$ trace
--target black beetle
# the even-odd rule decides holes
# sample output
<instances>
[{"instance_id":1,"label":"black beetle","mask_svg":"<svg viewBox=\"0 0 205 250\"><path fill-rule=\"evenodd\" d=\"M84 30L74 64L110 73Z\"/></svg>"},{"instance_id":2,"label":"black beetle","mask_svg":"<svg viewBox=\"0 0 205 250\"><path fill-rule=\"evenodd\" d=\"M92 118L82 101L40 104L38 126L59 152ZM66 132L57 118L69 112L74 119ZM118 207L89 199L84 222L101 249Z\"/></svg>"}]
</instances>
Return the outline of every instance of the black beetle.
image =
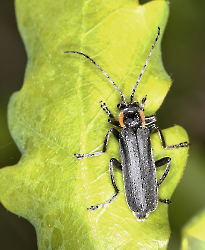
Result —
<instances>
[{"instance_id":1,"label":"black beetle","mask_svg":"<svg viewBox=\"0 0 205 250\"><path fill-rule=\"evenodd\" d=\"M63 53L76 53L82 55L87 58L96 65L114 86L121 96L122 102L117 105L119 112L119 121L116 121L111 113L104 103L101 100L101 106L111 119L107 121L115 126L120 127L120 133L116 128L111 128L105 137L103 149L101 152L97 152L90 154L74 154L78 158L83 158L102 155L101 154L105 153L111 131L115 137L119 142L120 147L121 163L114 158L110 159L110 172L112 184L115 190L115 194L107 202L97 205L91 206L88 210L95 210L104 206L110 203L115 199L119 192L114 179L113 165L117 168L122 170L123 174L124 185L127 203L129 207L138 221L143 221L148 216L151 211L155 210L158 204L158 200L167 204L172 203L168 200L163 200L158 198L158 186L163 182L169 171L171 163L171 157L165 157L156 161L154 159L151 144L150 135L155 129L158 131L160 139L162 143L162 147L168 149L186 147L190 144L186 142L176 145L166 146L162 132L154 123L156 120L155 116L145 117L144 114L144 108L146 100L146 97L142 99L141 104L137 102L133 102L134 94L144 71L147 65L155 45L160 35L160 28L158 28L158 34L153 44L148 57L144 66L132 91L130 102L124 102L124 96L117 86L112 80L101 68L95 61L85 54L75 51L67 51ZM156 173L156 168L161 166L167 164L166 168L161 178L157 182Z\"/></svg>"}]
</instances>

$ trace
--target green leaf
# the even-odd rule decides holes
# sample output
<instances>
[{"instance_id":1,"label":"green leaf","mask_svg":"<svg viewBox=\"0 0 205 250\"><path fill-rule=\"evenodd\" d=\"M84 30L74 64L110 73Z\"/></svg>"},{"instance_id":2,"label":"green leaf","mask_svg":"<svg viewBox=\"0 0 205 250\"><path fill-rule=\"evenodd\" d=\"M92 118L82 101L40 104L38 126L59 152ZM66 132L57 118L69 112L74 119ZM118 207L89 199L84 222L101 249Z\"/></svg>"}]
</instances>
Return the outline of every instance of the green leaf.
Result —
<instances>
[{"instance_id":1,"label":"green leaf","mask_svg":"<svg viewBox=\"0 0 205 250\"><path fill-rule=\"evenodd\" d=\"M107 116L100 107L99 101L104 101L117 119L118 111L116 106L120 101L120 95L102 73L87 59L77 54L63 54L68 50L76 50L87 54L94 59L115 82L128 100L157 34L157 26L161 27L161 36L154 50L147 68L136 91L135 100L140 101L147 94L145 116L152 115L160 106L171 84L170 79L164 70L161 58L160 45L168 15L168 5L164 0L153 1L142 6L136 1L81 1L75 2L68 0L54 1L42 0L37 3L33 0L16 0L16 5L18 24L28 55L28 61L23 88L12 95L8 110L9 129L22 154L22 158L16 166L6 167L0 171L0 199L7 209L29 220L36 228L39 249L150 249L165 249L168 243L170 231L166 204L159 204L157 209L143 222L138 222L127 206L124 194L122 175L119 171L115 170L116 182L121 192L113 203L95 211L87 211L87 207L104 202L110 198L114 193L109 174L109 161L112 156L120 160L118 144L111 136L107 152L102 156L79 160L74 157L73 153L85 153L102 150L104 137L110 126L107 122ZM153 134L152 139L155 160L168 155L172 158L172 166L168 176L159 189L160 198L170 198L181 177L187 158L187 148L172 150L162 150L158 134ZM163 131L167 144L175 144L189 140L186 133L179 125ZM164 166L158 172L158 178L163 174Z\"/></svg>"},{"instance_id":2,"label":"green leaf","mask_svg":"<svg viewBox=\"0 0 205 250\"><path fill-rule=\"evenodd\" d=\"M199 213L192 218L184 227L182 231L182 250L194 249L198 249L203 250L205 249L205 234L204 236L205 228L205 209Z\"/></svg>"}]
</instances>

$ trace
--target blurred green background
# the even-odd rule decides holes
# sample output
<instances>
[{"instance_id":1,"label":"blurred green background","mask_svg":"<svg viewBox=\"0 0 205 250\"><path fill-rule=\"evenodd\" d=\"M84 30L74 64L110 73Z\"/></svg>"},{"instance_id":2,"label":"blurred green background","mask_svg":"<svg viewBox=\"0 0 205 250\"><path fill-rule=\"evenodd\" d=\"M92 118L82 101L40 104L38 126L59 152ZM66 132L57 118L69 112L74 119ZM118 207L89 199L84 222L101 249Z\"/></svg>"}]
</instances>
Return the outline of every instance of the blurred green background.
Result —
<instances>
[{"instance_id":1,"label":"blurred green background","mask_svg":"<svg viewBox=\"0 0 205 250\"><path fill-rule=\"evenodd\" d=\"M187 166L185 172L181 181L172 197L172 203L169 207L169 215L172 232L168 250L180 249L180 230L185 223L195 214L205 207L205 186L204 182L205 176L205 107L205 86L204 82L205 74L205 15L205 1L195 0L170 0L170 15L163 39L162 46L162 54L164 65L166 70L173 80L173 84L163 104L157 114L157 125L163 129L177 124L183 126L187 131L189 135L191 144ZM16 164L20 158L20 154L9 133L7 125L7 105L11 94L21 88L23 80L26 63L26 53L18 31L15 17L13 0L0 0L0 30L1 34L0 59L0 167L12 165ZM17 216L9 212L0 204L0 249L7 250L15 249L16 250L30 250L37 249L35 230L31 224L24 219ZM149 1L140 0L141 5Z\"/></svg>"}]
</instances>

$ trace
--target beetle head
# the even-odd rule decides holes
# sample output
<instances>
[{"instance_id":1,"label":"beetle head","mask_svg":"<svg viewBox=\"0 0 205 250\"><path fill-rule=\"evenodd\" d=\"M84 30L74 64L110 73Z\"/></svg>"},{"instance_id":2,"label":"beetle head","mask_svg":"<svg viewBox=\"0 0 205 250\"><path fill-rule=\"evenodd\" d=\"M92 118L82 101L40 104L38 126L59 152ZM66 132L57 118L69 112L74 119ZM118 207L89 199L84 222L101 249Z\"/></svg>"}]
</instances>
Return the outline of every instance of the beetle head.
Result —
<instances>
[{"instance_id":1,"label":"beetle head","mask_svg":"<svg viewBox=\"0 0 205 250\"><path fill-rule=\"evenodd\" d=\"M133 127L137 128L140 126L144 126L145 124L145 116L144 118L143 108L140 108L139 103L137 102L131 102L129 103L126 102L122 103L117 105L117 106L120 112L119 115L119 122L121 127L128 127L126 128Z\"/></svg>"}]
</instances>

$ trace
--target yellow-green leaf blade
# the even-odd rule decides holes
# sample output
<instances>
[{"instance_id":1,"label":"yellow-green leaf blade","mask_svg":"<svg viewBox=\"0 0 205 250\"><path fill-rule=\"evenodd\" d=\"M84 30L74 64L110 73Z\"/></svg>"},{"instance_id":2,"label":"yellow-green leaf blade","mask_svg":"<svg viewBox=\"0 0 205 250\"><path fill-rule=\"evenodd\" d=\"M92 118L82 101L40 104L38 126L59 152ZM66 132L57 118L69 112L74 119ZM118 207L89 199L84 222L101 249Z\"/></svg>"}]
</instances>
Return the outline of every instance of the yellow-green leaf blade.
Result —
<instances>
[{"instance_id":1,"label":"yellow-green leaf blade","mask_svg":"<svg viewBox=\"0 0 205 250\"><path fill-rule=\"evenodd\" d=\"M135 95L135 100L140 101L142 97L147 96L145 115L151 115L156 112L165 97L171 83L163 67L160 52L160 45L168 14L168 7L166 1L153 1L141 7L137 1L115 1L111 4L107 1L79 1L75 3L71 1L49 1L43 0L36 5L36 1L16 0L16 6L19 26L28 54L28 61L23 88L12 96L9 105L9 126L13 137L22 153L22 158L16 166L4 168L0 172L0 198L5 207L11 211L28 219L36 228L39 249L110 249L151 248L164 249L167 245L170 231L168 222L167 205L159 204L157 209L143 222L137 222L128 207L124 196L122 176L119 171L115 173L117 182L121 192L115 202L100 210L94 211L87 211L87 207L108 200L114 192L110 179L108 168L111 156L119 159L118 144L111 138L107 153L102 156L89 159L78 160L72 154L77 153L88 153L94 150L101 150L103 143L104 137L110 126L107 122L107 117L100 107L99 101L105 101L108 107L117 118L118 113L116 105L120 102L120 95L106 78L88 59L76 54L62 54L68 50L76 50L87 54L92 57L115 82L128 100L157 34L158 25L162 30L160 39L155 48L152 56ZM168 155L174 158L170 174L175 180L167 178L159 189L160 198L170 198L181 176L186 161L187 149L181 149L168 152L160 149L158 135L152 137L155 159ZM175 144L188 140L187 135L177 127L169 133L165 131L165 139L168 144ZM175 163L180 161L179 166Z\"/></svg>"}]
</instances>

